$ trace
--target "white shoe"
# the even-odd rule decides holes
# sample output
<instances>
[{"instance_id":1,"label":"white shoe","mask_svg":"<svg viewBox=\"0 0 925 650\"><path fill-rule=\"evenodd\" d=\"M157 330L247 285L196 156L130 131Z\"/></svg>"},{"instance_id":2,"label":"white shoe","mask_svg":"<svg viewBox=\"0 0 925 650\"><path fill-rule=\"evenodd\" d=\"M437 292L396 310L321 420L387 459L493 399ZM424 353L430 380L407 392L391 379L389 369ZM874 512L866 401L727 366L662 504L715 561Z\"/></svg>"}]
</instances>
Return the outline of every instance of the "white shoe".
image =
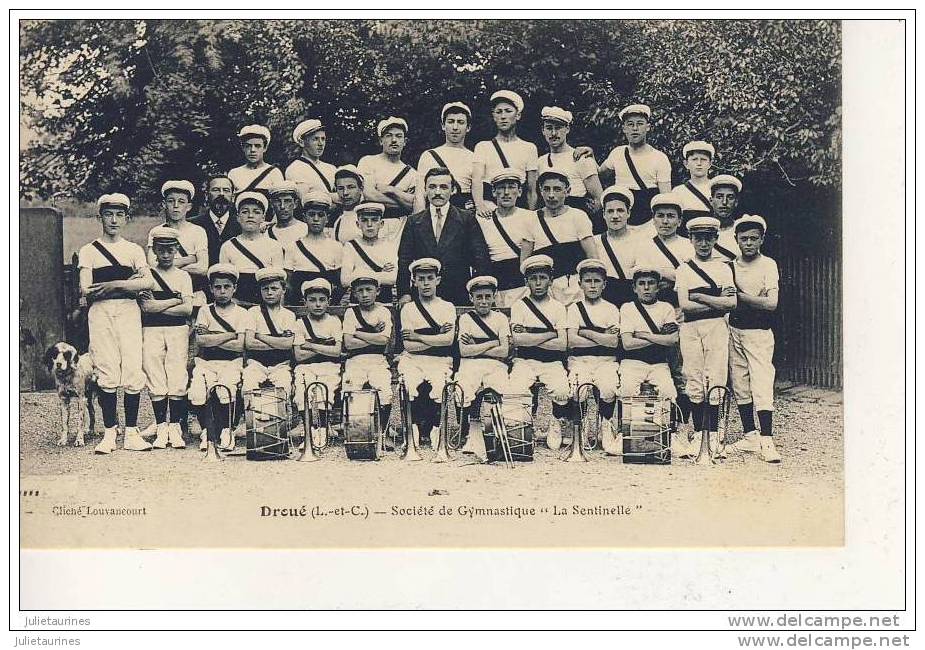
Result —
<instances>
[{"instance_id":1,"label":"white shoe","mask_svg":"<svg viewBox=\"0 0 925 650\"><path fill-rule=\"evenodd\" d=\"M759 436L757 431L751 431L746 433L743 437L734 443L733 443L732 448L739 452L756 453L760 451L760 445Z\"/></svg>"},{"instance_id":2,"label":"white shoe","mask_svg":"<svg viewBox=\"0 0 925 650\"><path fill-rule=\"evenodd\" d=\"M138 431L137 427L126 427L124 432L123 443L123 449L130 451L147 451L152 449L152 445L143 439Z\"/></svg>"},{"instance_id":3,"label":"white shoe","mask_svg":"<svg viewBox=\"0 0 925 650\"><path fill-rule=\"evenodd\" d=\"M678 458L692 458L693 443L688 439L688 435L686 431L676 431L672 439L671 448L672 455ZM699 448L699 435L695 438L698 442L698 450Z\"/></svg>"},{"instance_id":4,"label":"white shoe","mask_svg":"<svg viewBox=\"0 0 925 650\"><path fill-rule=\"evenodd\" d=\"M164 449L167 447L169 435L169 424L165 422L156 425L156 437L153 443L153 447L156 449ZM145 437L142 433L143 439Z\"/></svg>"},{"instance_id":5,"label":"white shoe","mask_svg":"<svg viewBox=\"0 0 925 650\"><path fill-rule=\"evenodd\" d=\"M613 456L618 456L622 454L622 436L619 435L617 427L609 420L604 419L601 423L601 446L606 455Z\"/></svg>"},{"instance_id":6,"label":"white shoe","mask_svg":"<svg viewBox=\"0 0 925 650\"><path fill-rule=\"evenodd\" d=\"M760 444L759 458L764 461L770 463L780 463L781 459L773 439L771 436L759 436L759 446Z\"/></svg>"},{"instance_id":7,"label":"white shoe","mask_svg":"<svg viewBox=\"0 0 925 650\"><path fill-rule=\"evenodd\" d=\"M221 430L219 446L222 451L233 451L235 446L235 441L231 434L230 428L225 428Z\"/></svg>"},{"instance_id":8,"label":"white shoe","mask_svg":"<svg viewBox=\"0 0 925 650\"><path fill-rule=\"evenodd\" d=\"M109 454L116 449L116 441L118 429L115 427L111 428L106 428L104 431L104 435L102 440L95 448L95 453L100 454Z\"/></svg>"},{"instance_id":9,"label":"white shoe","mask_svg":"<svg viewBox=\"0 0 925 650\"><path fill-rule=\"evenodd\" d=\"M144 429L140 434L143 438L148 439L155 436L158 432L158 426L157 422L152 422L149 426Z\"/></svg>"},{"instance_id":10,"label":"white shoe","mask_svg":"<svg viewBox=\"0 0 925 650\"><path fill-rule=\"evenodd\" d=\"M546 439L547 446L550 450L557 451L560 449L562 441L561 426L558 418L550 416Z\"/></svg>"},{"instance_id":11,"label":"white shoe","mask_svg":"<svg viewBox=\"0 0 925 650\"><path fill-rule=\"evenodd\" d=\"M168 427L168 442L172 448L177 449L185 448L185 444L180 423L171 423Z\"/></svg>"},{"instance_id":12,"label":"white shoe","mask_svg":"<svg viewBox=\"0 0 925 650\"><path fill-rule=\"evenodd\" d=\"M200 451L208 451L208 444L207 433L204 429L200 435L200 443L199 447Z\"/></svg>"}]
</instances>

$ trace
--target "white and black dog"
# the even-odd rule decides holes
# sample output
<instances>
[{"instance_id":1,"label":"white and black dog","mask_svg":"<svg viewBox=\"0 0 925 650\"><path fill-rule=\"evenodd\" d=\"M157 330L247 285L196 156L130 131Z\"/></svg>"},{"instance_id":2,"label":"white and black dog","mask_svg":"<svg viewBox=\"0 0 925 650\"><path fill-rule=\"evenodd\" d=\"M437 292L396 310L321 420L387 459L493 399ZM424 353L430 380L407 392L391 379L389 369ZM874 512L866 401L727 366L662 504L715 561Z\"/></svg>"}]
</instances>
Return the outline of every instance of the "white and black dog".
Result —
<instances>
[{"instance_id":1,"label":"white and black dog","mask_svg":"<svg viewBox=\"0 0 925 650\"><path fill-rule=\"evenodd\" d=\"M58 446L65 446L68 441L68 427L72 404L77 406L77 434L74 442L75 446L84 446L85 433L88 437L93 434L95 423L95 414L93 402L97 389L96 376L92 359L88 353L81 354L68 342L58 342L47 350L44 357L46 366L55 379L57 392L60 400L61 431Z\"/></svg>"}]
</instances>

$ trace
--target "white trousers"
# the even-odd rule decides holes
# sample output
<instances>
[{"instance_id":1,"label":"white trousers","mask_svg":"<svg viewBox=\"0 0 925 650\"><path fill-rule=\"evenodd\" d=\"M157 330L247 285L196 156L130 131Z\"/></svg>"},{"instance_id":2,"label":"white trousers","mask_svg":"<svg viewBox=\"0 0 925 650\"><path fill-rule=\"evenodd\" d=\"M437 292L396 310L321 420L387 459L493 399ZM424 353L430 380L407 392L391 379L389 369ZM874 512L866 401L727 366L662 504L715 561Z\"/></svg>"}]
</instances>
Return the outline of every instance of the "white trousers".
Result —
<instances>
[{"instance_id":1,"label":"white trousers","mask_svg":"<svg viewBox=\"0 0 925 650\"><path fill-rule=\"evenodd\" d=\"M241 379L242 371L242 359L222 360L205 360L196 358L188 393L188 401L195 406L201 406L205 404L211 390L216 386L225 386L228 390L228 394L223 390L216 391L219 403L228 404L229 398L234 399Z\"/></svg>"},{"instance_id":2,"label":"white trousers","mask_svg":"<svg viewBox=\"0 0 925 650\"><path fill-rule=\"evenodd\" d=\"M108 392L113 392L121 386L127 393L138 393L146 386L142 363L142 350L143 342L140 309L136 301L128 299L111 299L92 303L88 311L88 322L90 343L89 347L98 375L98 386Z\"/></svg>"},{"instance_id":3,"label":"white trousers","mask_svg":"<svg viewBox=\"0 0 925 650\"><path fill-rule=\"evenodd\" d=\"M642 382L646 381L655 385L661 397L666 397L674 401L677 397L677 393L668 363L662 363L652 364L637 360L626 359L620 362L621 384L621 396L630 397L637 395Z\"/></svg>"},{"instance_id":4,"label":"white trousers","mask_svg":"<svg viewBox=\"0 0 925 650\"><path fill-rule=\"evenodd\" d=\"M410 399L414 399L418 396L420 387L425 382L429 383L431 387L430 397L436 402L441 402L443 390L447 381L452 374L452 358L423 355L404 352L398 356L398 372L404 378Z\"/></svg>"},{"instance_id":5,"label":"white trousers","mask_svg":"<svg viewBox=\"0 0 925 650\"><path fill-rule=\"evenodd\" d=\"M601 356L585 356L581 357L569 357L568 361L569 377L570 384L577 387L585 383L592 383L598 390L603 401L609 402L615 400L620 384L620 364L615 359Z\"/></svg>"},{"instance_id":6,"label":"white trousers","mask_svg":"<svg viewBox=\"0 0 925 650\"><path fill-rule=\"evenodd\" d=\"M330 409L332 405L335 391L340 387L341 379L341 367L339 363L326 361L301 364L296 366L294 379L295 387L294 401L299 411L303 411L305 407L305 390L307 386L315 382L320 382L326 386L328 394L327 408ZM316 399L320 399L320 393Z\"/></svg>"},{"instance_id":7,"label":"white trousers","mask_svg":"<svg viewBox=\"0 0 925 650\"><path fill-rule=\"evenodd\" d=\"M510 394L529 394L532 385L537 381L543 384L550 393L554 402L561 405L566 404L571 397L567 372L563 364L557 361L546 362L527 359L515 359L509 376Z\"/></svg>"},{"instance_id":8,"label":"white trousers","mask_svg":"<svg viewBox=\"0 0 925 650\"><path fill-rule=\"evenodd\" d=\"M509 373L507 364L497 359L483 358L462 358L459 369L455 374L454 381L459 384L463 391L464 397L464 406L470 406L477 392L488 387L502 395L510 391L509 380Z\"/></svg>"},{"instance_id":9,"label":"white trousers","mask_svg":"<svg viewBox=\"0 0 925 650\"><path fill-rule=\"evenodd\" d=\"M276 387L284 389L288 396L292 392L292 373L288 363L282 363L268 367L254 360L249 360L242 374L242 391L247 392L252 391L258 388L263 381L268 380Z\"/></svg>"},{"instance_id":10,"label":"white trousers","mask_svg":"<svg viewBox=\"0 0 925 650\"><path fill-rule=\"evenodd\" d=\"M717 386L726 386L728 377L729 331L725 318L710 318L692 322L683 322L680 326L680 350L682 358L682 370L685 380L685 392L692 402L704 402L707 381L711 388ZM719 399L715 392L711 402L718 405Z\"/></svg>"},{"instance_id":11,"label":"white trousers","mask_svg":"<svg viewBox=\"0 0 925 650\"><path fill-rule=\"evenodd\" d=\"M189 346L189 326L169 326L143 327L143 370L147 380L147 388L152 399L159 399L168 396L172 398L180 398L186 395L188 383L187 363Z\"/></svg>"},{"instance_id":12,"label":"white trousers","mask_svg":"<svg viewBox=\"0 0 925 650\"><path fill-rule=\"evenodd\" d=\"M733 390L738 403L753 403L756 410L773 411L773 389L775 378L775 369L772 362L775 341L773 331L769 329L740 329L729 327L729 366Z\"/></svg>"},{"instance_id":13,"label":"white trousers","mask_svg":"<svg viewBox=\"0 0 925 650\"><path fill-rule=\"evenodd\" d=\"M391 404L392 388L391 390L392 375L386 358L379 354L361 354L348 359L344 362L343 383L343 391L360 390L367 381L371 388L378 391L381 404Z\"/></svg>"}]
</instances>

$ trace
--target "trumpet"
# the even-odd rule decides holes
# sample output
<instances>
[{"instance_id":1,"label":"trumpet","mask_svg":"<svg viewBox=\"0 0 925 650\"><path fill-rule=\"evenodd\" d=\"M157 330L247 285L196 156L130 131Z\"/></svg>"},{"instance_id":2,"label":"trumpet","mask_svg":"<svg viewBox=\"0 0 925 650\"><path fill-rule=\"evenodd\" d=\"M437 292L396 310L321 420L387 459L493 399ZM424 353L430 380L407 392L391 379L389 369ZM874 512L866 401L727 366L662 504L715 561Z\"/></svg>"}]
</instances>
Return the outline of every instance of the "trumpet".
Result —
<instances>
[{"instance_id":1,"label":"trumpet","mask_svg":"<svg viewBox=\"0 0 925 650\"><path fill-rule=\"evenodd\" d=\"M442 392L442 400L438 433L439 438L435 448L435 455L432 462L440 463L452 460L449 454L449 449L458 450L461 446L462 424L462 406L464 402L464 391L457 382L447 381ZM457 428L455 441L451 444L449 439L450 433L450 403L451 399L455 405Z\"/></svg>"},{"instance_id":2,"label":"trumpet","mask_svg":"<svg viewBox=\"0 0 925 650\"><path fill-rule=\"evenodd\" d=\"M489 400L491 404L490 417L491 417L492 429L498 441L506 467L510 469L514 468L513 456L502 409L502 397L492 391L485 394L484 399Z\"/></svg>"},{"instance_id":3,"label":"trumpet","mask_svg":"<svg viewBox=\"0 0 925 650\"><path fill-rule=\"evenodd\" d=\"M581 406L582 402L581 398L582 392L590 390L593 396L595 388L591 383L579 384L576 390L576 402L575 415L571 425L573 430L571 443L568 453L564 458L560 457L560 459L566 462L588 462L589 460L586 453L582 430L583 412Z\"/></svg>"},{"instance_id":4,"label":"trumpet","mask_svg":"<svg viewBox=\"0 0 925 650\"><path fill-rule=\"evenodd\" d=\"M417 461L424 460L420 453L417 437L414 435L414 428L412 424L411 405L406 384L403 377L400 377L398 387L399 404L404 441L400 455L400 459L404 461Z\"/></svg>"},{"instance_id":5,"label":"trumpet","mask_svg":"<svg viewBox=\"0 0 925 650\"><path fill-rule=\"evenodd\" d=\"M326 408L329 403L329 392L327 387L324 383L315 381L307 385L304 393L303 442L302 451L296 459L299 462L314 462L321 460L320 451L326 446L330 436L330 413L325 409L326 416L322 424L321 410L318 406L317 391L320 390L322 403ZM320 433L318 442L316 442L316 432Z\"/></svg>"},{"instance_id":6,"label":"trumpet","mask_svg":"<svg viewBox=\"0 0 925 650\"><path fill-rule=\"evenodd\" d=\"M719 395L718 403L721 411L720 416L728 419L728 401L729 393L727 387L718 385L710 387L707 380L705 394L701 444L700 450L694 463L701 465L711 465L716 463L717 457L724 457L724 453L719 449L720 445L725 445L725 440L719 438L719 431L717 440L712 446L710 442L711 417L710 413L711 397L714 393Z\"/></svg>"}]
</instances>

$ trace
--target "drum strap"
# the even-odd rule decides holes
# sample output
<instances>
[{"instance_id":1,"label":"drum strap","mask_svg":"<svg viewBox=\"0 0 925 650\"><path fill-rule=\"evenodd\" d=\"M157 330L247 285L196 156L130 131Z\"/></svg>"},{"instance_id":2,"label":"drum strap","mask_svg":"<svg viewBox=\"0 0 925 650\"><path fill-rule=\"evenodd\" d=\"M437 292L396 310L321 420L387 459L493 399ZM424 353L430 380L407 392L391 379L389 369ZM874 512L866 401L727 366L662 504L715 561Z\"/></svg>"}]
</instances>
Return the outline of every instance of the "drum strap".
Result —
<instances>
[{"instance_id":1,"label":"drum strap","mask_svg":"<svg viewBox=\"0 0 925 650\"><path fill-rule=\"evenodd\" d=\"M661 332L649 313L639 300L634 300L633 302L643 319L653 334L660 334Z\"/></svg>"},{"instance_id":2,"label":"drum strap","mask_svg":"<svg viewBox=\"0 0 925 650\"><path fill-rule=\"evenodd\" d=\"M482 342L487 342L487 340L500 340L498 334L494 332L482 318L478 314L473 311L467 313L476 326L484 332L488 338L486 341L479 341Z\"/></svg>"},{"instance_id":3,"label":"drum strap","mask_svg":"<svg viewBox=\"0 0 925 650\"><path fill-rule=\"evenodd\" d=\"M629 170L634 179L637 184L640 191L648 190L649 189L641 177L630 154L628 145L624 150L624 156Z\"/></svg>"},{"instance_id":4,"label":"drum strap","mask_svg":"<svg viewBox=\"0 0 925 650\"><path fill-rule=\"evenodd\" d=\"M297 159L311 167L313 171L317 174L320 179L325 187L327 192L329 193L333 192L333 188L331 186L329 182L317 166L309 159L306 157L302 156Z\"/></svg>"},{"instance_id":5,"label":"drum strap","mask_svg":"<svg viewBox=\"0 0 925 650\"><path fill-rule=\"evenodd\" d=\"M693 260L689 260L687 263L690 268L709 285L710 289L715 290L719 289L719 287L715 281Z\"/></svg>"},{"instance_id":6,"label":"drum strap","mask_svg":"<svg viewBox=\"0 0 925 650\"><path fill-rule=\"evenodd\" d=\"M242 191L243 192L252 191L256 190L257 187L272 171L278 168L274 165L269 165L266 169L256 176Z\"/></svg>"},{"instance_id":7,"label":"drum strap","mask_svg":"<svg viewBox=\"0 0 925 650\"><path fill-rule=\"evenodd\" d=\"M435 150L431 149L426 151L432 156L439 166L449 169L448 165L445 162L439 154ZM454 193L461 193L461 186L457 182L455 178L451 174L452 182L452 186Z\"/></svg>"},{"instance_id":8,"label":"drum strap","mask_svg":"<svg viewBox=\"0 0 925 650\"><path fill-rule=\"evenodd\" d=\"M406 164L402 170L387 184L390 186L396 187L401 181L411 170L410 166Z\"/></svg>"},{"instance_id":9,"label":"drum strap","mask_svg":"<svg viewBox=\"0 0 925 650\"><path fill-rule=\"evenodd\" d=\"M415 306L421 315L428 324L428 328L420 328L414 331L417 333L433 335L439 333L440 326L423 304L418 296L414 296L413 301Z\"/></svg>"},{"instance_id":10,"label":"drum strap","mask_svg":"<svg viewBox=\"0 0 925 650\"><path fill-rule=\"evenodd\" d=\"M708 211L712 212L712 206L708 198L695 186L689 180L684 183L685 187L696 197L705 205Z\"/></svg>"},{"instance_id":11,"label":"drum strap","mask_svg":"<svg viewBox=\"0 0 925 650\"><path fill-rule=\"evenodd\" d=\"M319 337L316 333L311 323L311 319L302 315L301 320L305 328L311 342L326 345L332 345L336 343L335 339L332 337Z\"/></svg>"},{"instance_id":12,"label":"drum strap","mask_svg":"<svg viewBox=\"0 0 925 650\"><path fill-rule=\"evenodd\" d=\"M735 253L717 243L716 243L713 248L729 259L730 261L735 259L737 257Z\"/></svg>"},{"instance_id":13,"label":"drum strap","mask_svg":"<svg viewBox=\"0 0 925 650\"><path fill-rule=\"evenodd\" d=\"M383 267L376 263L356 240L352 240L349 242L361 259L375 272L382 272Z\"/></svg>"},{"instance_id":14,"label":"drum strap","mask_svg":"<svg viewBox=\"0 0 925 650\"><path fill-rule=\"evenodd\" d=\"M275 325L267 307L265 304L260 304L260 310L262 315L267 325L270 335L276 337L281 336Z\"/></svg>"},{"instance_id":15,"label":"drum strap","mask_svg":"<svg viewBox=\"0 0 925 650\"><path fill-rule=\"evenodd\" d=\"M578 329L587 329L599 333L604 333L606 329L598 326L593 323L583 301L576 302L576 305L581 317L584 322L584 326Z\"/></svg>"},{"instance_id":16,"label":"drum strap","mask_svg":"<svg viewBox=\"0 0 925 650\"><path fill-rule=\"evenodd\" d=\"M314 255L310 252L301 240L296 240L296 246L298 249L310 262L316 266L319 272L323 272L327 269L322 262Z\"/></svg>"},{"instance_id":17,"label":"drum strap","mask_svg":"<svg viewBox=\"0 0 925 650\"><path fill-rule=\"evenodd\" d=\"M231 324L219 315L214 304L209 306L209 311L214 321L229 333L234 333L235 329L231 325Z\"/></svg>"},{"instance_id":18,"label":"drum strap","mask_svg":"<svg viewBox=\"0 0 925 650\"><path fill-rule=\"evenodd\" d=\"M514 255L519 257L520 253L520 248L514 242L501 223L501 221L496 212L493 212L491 218L499 234L514 254Z\"/></svg>"},{"instance_id":19,"label":"drum strap","mask_svg":"<svg viewBox=\"0 0 925 650\"><path fill-rule=\"evenodd\" d=\"M181 256L187 256L188 254L182 244L179 240L177 241L178 247L178 252L179 252ZM164 227L168 227L173 228L167 221L163 225Z\"/></svg>"},{"instance_id":20,"label":"drum strap","mask_svg":"<svg viewBox=\"0 0 925 650\"><path fill-rule=\"evenodd\" d=\"M491 141L500 160L504 168L510 168L511 166L508 161L501 147L496 138L492 138Z\"/></svg>"},{"instance_id":21,"label":"drum strap","mask_svg":"<svg viewBox=\"0 0 925 650\"><path fill-rule=\"evenodd\" d=\"M602 246L616 272L619 279L623 280L627 279L624 271L609 241L606 232L601 235Z\"/></svg>"},{"instance_id":22,"label":"drum strap","mask_svg":"<svg viewBox=\"0 0 925 650\"><path fill-rule=\"evenodd\" d=\"M556 331L551 321L546 316L528 296L525 296L522 300L528 308L534 315L546 328L539 332L547 332Z\"/></svg>"},{"instance_id":23,"label":"drum strap","mask_svg":"<svg viewBox=\"0 0 925 650\"><path fill-rule=\"evenodd\" d=\"M661 252L669 261L676 270L680 266L680 262L661 239L661 238L656 235L652 240Z\"/></svg>"},{"instance_id":24,"label":"drum strap","mask_svg":"<svg viewBox=\"0 0 925 650\"><path fill-rule=\"evenodd\" d=\"M241 243L237 237L230 239L232 245L239 250L239 252L247 258L259 268L264 268L265 264L253 253Z\"/></svg>"}]
</instances>

